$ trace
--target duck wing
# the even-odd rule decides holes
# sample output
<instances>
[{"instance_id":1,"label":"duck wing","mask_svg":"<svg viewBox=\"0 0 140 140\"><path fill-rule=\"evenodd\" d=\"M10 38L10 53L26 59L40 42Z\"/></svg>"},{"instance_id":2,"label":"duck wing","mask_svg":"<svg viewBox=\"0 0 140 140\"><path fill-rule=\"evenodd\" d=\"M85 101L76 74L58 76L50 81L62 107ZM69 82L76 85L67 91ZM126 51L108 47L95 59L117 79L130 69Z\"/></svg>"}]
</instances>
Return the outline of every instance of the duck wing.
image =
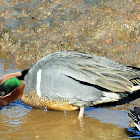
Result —
<instances>
[{"instance_id":1,"label":"duck wing","mask_svg":"<svg viewBox=\"0 0 140 140\"><path fill-rule=\"evenodd\" d=\"M68 53L67 55L63 55L63 54L56 56L55 61L53 61L53 64L55 64L51 66L61 73L66 76L73 79L74 80L84 83L88 83L93 85L94 86L98 86L111 91L114 92L133 92L133 84L130 80L130 79L138 77L138 72L133 70L132 68L125 66L112 60L110 60L104 57L94 56L96 55L91 55L80 53Z\"/></svg>"},{"instance_id":2,"label":"duck wing","mask_svg":"<svg viewBox=\"0 0 140 140\"><path fill-rule=\"evenodd\" d=\"M76 80L92 84L93 86L96 85L109 90L115 92L131 92L132 84L128 79L118 74L117 73L115 69L115 71L111 70L108 68L100 69L99 67L99 70L100 71L91 69L92 65L90 68L86 66L87 67L82 67L77 65L77 66L72 65L72 66L63 67L63 70L61 72L65 75Z\"/></svg>"}]
</instances>

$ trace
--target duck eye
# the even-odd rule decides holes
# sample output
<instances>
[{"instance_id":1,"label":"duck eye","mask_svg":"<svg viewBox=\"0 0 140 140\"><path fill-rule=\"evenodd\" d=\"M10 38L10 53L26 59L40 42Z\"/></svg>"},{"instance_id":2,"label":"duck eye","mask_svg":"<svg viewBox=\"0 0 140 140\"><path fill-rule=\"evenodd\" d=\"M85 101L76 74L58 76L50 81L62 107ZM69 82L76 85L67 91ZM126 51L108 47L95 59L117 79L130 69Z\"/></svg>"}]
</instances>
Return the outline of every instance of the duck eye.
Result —
<instances>
[{"instance_id":1,"label":"duck eye","mask_svg":"<svg viewBox=\"0 0 140 140\"><path fill-rule=\"evenodd\" d=\"M3 97L6 95L5 91L0 91L0 96Z\"/></svg>"}]
</instances>

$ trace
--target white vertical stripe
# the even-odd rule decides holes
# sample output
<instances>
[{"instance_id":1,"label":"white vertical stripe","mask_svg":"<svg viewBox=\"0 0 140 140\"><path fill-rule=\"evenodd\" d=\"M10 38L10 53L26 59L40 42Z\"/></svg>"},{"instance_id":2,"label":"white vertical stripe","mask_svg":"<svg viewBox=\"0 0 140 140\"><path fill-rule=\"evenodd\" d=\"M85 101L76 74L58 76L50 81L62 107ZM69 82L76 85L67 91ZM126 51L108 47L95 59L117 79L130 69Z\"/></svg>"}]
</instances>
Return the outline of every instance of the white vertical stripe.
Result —
<instances>
[{"instance_id":1,"label":"white vertical stripe","mask_svg":"<svg viewBox=\"0 0 140 140\"><path fill-rule=\"evenodd\" d=\"M41 98L41 88L40 90L41 84L41 76L42 70L40 68L39 71L37 73L37 83L36 87L37 91L37 93Z\"/></svg>"}]
</instances>

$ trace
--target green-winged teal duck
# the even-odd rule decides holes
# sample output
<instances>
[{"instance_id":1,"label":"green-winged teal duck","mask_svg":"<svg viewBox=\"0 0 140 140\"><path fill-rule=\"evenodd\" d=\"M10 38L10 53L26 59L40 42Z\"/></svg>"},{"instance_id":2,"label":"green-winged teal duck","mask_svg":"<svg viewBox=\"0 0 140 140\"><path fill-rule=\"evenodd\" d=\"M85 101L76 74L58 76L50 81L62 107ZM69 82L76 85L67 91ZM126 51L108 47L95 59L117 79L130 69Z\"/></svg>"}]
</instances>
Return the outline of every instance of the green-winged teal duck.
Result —
<instances>
[{"instance_id":1,"label":"green-winged teal duck","mask_svg":"<svg viewBox=\"0 0 140 140\"><path fill-rule=\"evenodd\" d=\"M140 107L134 107L134 110L130 110L128 113L128 115L133 122L135 126L136 126L139 131L140 131Z\"/></svg>"},{"instance_id":2,"label":"green-winged teal duck","mask_svg":"<svg viewBox=\"0 0 140 140\"><path fill-rule=\"evenodd\" d=\"M45 108L54 110L69 111L76 110L80 108L79 117L82 117L84 112L84 107L91 106L103 103L116 101L135 91L140 89L140 73L139 69L128 67L122 64L116 62L105 57L76 52L57 52L43 58L33 66L30 70L26 70L21 72L14 73L3 76L0 80L0 105L4 106L16 100L21 99L25 103L36 108Z\"/></svg>"}]
</instances>

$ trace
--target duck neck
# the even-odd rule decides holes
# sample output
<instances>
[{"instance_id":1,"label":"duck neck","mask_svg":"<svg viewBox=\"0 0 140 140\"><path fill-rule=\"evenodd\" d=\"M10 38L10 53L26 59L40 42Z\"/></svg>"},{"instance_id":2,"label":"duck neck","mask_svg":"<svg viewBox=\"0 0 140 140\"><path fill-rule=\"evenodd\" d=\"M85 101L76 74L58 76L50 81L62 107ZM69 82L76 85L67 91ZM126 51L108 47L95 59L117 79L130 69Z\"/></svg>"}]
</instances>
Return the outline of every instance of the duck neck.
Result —
<instances>
[{"instance_id":1,"label":"duck neck","mask_svg":"<svg viewBox=\"0 0 140 140\"><path fill-rule=\"evenodd\" d=\"M21 70L21 75L16 77L19 79L20 80L24 80L25 75L28 73L29 69L27 69L22 71Z\"/></svg>"}]
</instances>

